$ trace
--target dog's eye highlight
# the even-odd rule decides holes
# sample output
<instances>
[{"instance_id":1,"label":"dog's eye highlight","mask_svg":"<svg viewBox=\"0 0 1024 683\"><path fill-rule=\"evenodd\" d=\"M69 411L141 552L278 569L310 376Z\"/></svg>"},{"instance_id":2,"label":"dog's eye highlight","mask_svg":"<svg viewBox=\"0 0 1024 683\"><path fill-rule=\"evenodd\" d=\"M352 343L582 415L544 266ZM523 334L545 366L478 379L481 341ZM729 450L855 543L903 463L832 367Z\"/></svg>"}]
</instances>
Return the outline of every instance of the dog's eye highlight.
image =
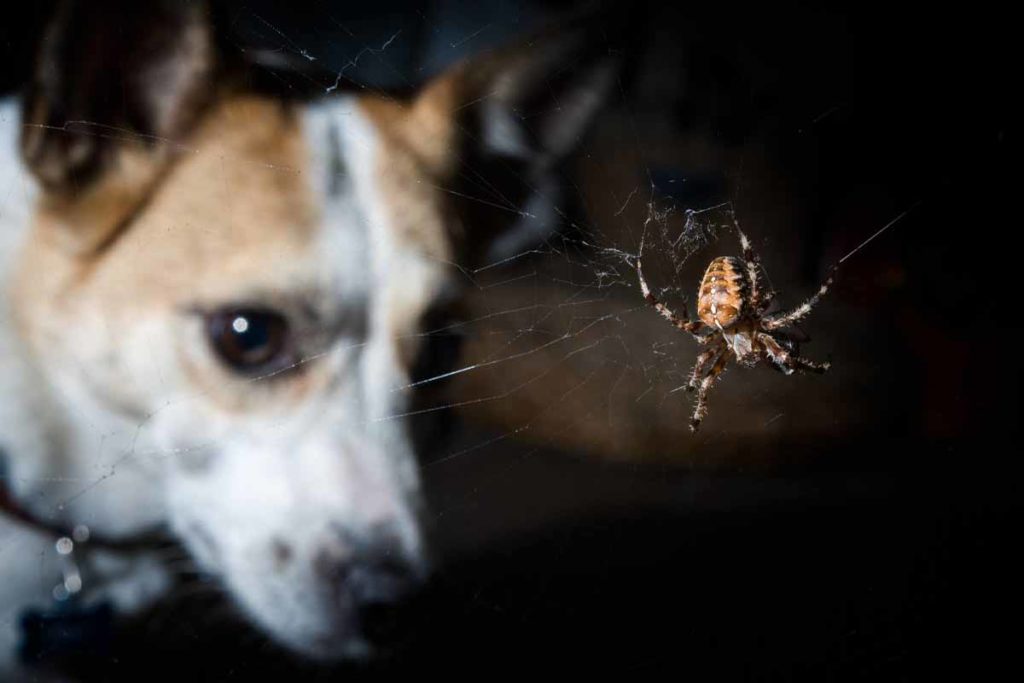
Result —
<instances>
[{"instance_id":1,"label":"dog's eye highlight","mask_svg":"<svg viewBox=\"0 0 1024 683\"><path fill-rule=\"evenodd\" d=\"M213 312L207 316L207 333L214 350L223 362L237 372L248 375L260 374L281 369L292 362L290 332L288 323L285 317L271 310L254 308L233 308Z\"/></svg>"}]
</instances>

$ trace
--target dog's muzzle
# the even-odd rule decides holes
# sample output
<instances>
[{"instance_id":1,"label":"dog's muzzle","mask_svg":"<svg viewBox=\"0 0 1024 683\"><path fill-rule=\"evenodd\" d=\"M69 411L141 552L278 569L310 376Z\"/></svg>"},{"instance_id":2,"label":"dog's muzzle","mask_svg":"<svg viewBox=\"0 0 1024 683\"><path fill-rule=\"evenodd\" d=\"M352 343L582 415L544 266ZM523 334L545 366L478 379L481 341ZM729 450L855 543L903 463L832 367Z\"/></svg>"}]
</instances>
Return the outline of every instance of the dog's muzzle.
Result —
<instances>
[{"instance_id":1,"label":"dog's muzzle","mask_svg":"<svg viewBox=\"0 0 1024 683\"><path fill-rule=\"evenodd\" d=\"M377 539L347 543L348 553L339 553L336 545L330 544L321 549L314 558L314 569L320 579L327 584L339 608L350 613L362 634L375 646L388 646L401 636L407 623L408 608L412 598L422 586L427 576L425 564L407 557L399 543L386 537Z\"/></svg>"}]
</instances>

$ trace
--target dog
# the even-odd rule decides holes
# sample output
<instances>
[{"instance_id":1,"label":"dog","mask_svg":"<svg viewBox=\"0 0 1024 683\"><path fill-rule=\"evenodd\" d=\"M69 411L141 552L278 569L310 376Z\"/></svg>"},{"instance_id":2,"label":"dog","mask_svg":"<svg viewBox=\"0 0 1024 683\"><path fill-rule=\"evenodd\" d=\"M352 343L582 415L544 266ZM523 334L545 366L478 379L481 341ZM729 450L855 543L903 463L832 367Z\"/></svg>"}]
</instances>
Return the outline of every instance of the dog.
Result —
<instances>
[{"instance_id":1,"label":"dog","mask_svg":"<svg viewBox=\"0 0 1024 683\"><path fill-rule=\"evenodd\" d=\"M134 613L166 595L175 578L157 550L135 541L152 534L181 544L202 570L214 576L252 624L288 649L314 660L366 657L374 650L363 624L368 608L399 603L429 577L431 564L417 464L420 443L411 416L421 414L440 359L452 363L454 352L442 348L472 267L516 253L552 228L555 171L574 149L615 82L615 61L591 39L590 22L574 21L523 44L458 63L410 94L274 92L281 66L225 46L216 5L172 2L119 2L63 3L44 34L34 76L21 98L0 104L0 267L5 278L0 323L0 435L7 505L0 509L0 678L24 676L25 623L63 599L87 608L103 602L119 615Z\"/></svg>"}]
</instances>

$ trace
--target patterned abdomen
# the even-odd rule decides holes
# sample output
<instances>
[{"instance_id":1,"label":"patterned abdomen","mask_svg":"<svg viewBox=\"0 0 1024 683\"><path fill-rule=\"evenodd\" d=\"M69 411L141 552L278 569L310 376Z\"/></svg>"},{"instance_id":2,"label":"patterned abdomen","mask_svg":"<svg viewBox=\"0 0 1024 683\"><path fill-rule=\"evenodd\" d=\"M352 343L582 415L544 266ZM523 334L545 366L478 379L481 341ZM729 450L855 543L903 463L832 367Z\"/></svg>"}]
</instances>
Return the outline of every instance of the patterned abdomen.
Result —
<instances>
[{"instance_id":1,"label":"patterned abdomen","mask_svg":"<svg viewBox=\"0 0 1024 683\"><path fill-rule=\"evenodd\" d=\"M700 319L708 326L726 328L735 323L742 317L746 297L750 290L747 273L742 261L733 257L718 257L711 262L704 275L698 293L697 312Z\"/></svg>"}]
</instances>

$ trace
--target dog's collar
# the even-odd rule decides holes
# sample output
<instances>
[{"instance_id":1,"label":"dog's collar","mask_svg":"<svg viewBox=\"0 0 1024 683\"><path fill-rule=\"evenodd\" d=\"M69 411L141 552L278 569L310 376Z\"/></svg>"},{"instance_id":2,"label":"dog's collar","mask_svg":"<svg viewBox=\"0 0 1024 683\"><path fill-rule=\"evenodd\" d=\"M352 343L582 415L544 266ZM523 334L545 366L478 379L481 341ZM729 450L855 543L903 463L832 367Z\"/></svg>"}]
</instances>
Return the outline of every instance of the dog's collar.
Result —
<instances>
[{"instance_id":1,"label":"dog's collar","mask_svg":"<svg viewBox=\"0 0 1024 683\"><path fill-rule=\"evenodd\" d=\"M83 573L90 574L79 560L87 559L92 549L122 554L141 553L165 548L174 542L162 529L150 530L127 537L109 537L93 533L84 524L71 527L42 518L18 502L9 488L5 454L0 449L0 517L6 517L42 535L51 537L61 579L52 589L52 602L49 606L31 605L19 614L20 638L18 654L22 663L29 666L44 664L51 666L56 662L102 661L110 649L114 634L114 608L109 596L105 596L103 590L106 580L84 586Z\"/></svg>"},{"instance_id":2,"label":"dog's collar","mask_svg":"<svg viewBox=\"0 0 1024 683\"><path fill-rule=\"evenodd\" d=\"M39 533L52 537L56 540L67 539L82 545L87 543L88 547L118 553L129 553L150 550L172 542L170 537L162 527L149 529L127 537L113 537L97 534L84 525L69 527L60 523L43 519L18 502L11 492L8 483L5 454L0 450L0 513Z\"/></svg>"}]
</instances>

